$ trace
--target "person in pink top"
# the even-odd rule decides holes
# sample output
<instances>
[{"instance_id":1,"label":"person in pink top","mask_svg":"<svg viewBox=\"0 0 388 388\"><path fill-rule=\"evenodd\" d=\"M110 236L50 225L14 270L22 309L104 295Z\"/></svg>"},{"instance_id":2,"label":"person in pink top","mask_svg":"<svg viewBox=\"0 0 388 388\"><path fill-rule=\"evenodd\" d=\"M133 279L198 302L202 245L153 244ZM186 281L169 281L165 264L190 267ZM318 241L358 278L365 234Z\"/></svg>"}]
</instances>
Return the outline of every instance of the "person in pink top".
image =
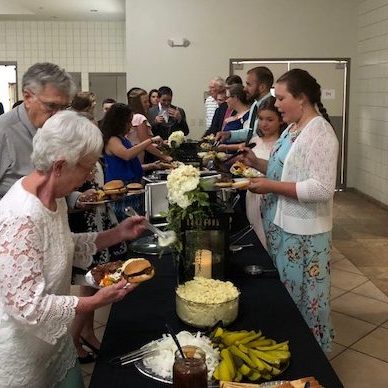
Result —
<instances>
[{"instance_id":1,"label":"person in pink top","mask_svg":"<svg viewBox=\"0 0 388 388\"><path fill-rule=\"evenodd\" d=\"M143 89L139 88L135 88L127 94L128 104L132 111L133 112L132 125L126 137L130 140L133 145L139 144L143 141L153 137L151 126L146 116L146 113L150 107L148 93ZM145 151L154 156L156 160L162 160L160 161L170 162L173 158L162 154L160 150L152 143L146 150L141 152L138 157L143 165L145 158Z\"/></svg>"}]
</instances>

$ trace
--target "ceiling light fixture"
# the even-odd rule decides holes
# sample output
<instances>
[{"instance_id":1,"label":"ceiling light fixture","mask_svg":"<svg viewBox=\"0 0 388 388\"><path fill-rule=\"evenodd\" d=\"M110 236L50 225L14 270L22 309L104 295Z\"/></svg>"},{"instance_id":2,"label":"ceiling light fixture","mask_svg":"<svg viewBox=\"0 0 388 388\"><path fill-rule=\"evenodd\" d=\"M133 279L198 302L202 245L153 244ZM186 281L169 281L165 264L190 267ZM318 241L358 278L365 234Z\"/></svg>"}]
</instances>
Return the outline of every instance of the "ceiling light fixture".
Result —
<instances>
[{"instance_id":1,"label":"ceiling light fixture","mask_svg":"<svg viewBox=\"0 0 388 388\"><path fill-rule=\"evenodd\" d=\"M99 11L96 9L90 9L90 13L91 12L95 13Z\"/></svg>"}]
</instances>

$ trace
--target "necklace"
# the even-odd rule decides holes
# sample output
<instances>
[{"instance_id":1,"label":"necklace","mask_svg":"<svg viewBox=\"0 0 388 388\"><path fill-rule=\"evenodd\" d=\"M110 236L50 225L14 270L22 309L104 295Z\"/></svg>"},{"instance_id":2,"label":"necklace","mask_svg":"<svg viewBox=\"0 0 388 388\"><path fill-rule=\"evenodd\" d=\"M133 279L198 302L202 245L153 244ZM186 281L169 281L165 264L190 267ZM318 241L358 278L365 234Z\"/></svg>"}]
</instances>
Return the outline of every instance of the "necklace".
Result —
<instances>
[{"instance_id":1,"label":"necklace","mask_svg":"<svg viewBox=\"0 0 388 388\"><path fill-rule=\"evenodd\" d=\"M291 129L295 129L289 132L290 133L291 141L294 142L306 125L317 116L312 117L314 118L309 118L302 123L294 123L293 128Z\"/></svg>"},{"instance_id":2,"label":"necklace","mask_svg":"<svg viewBox=\"0 0 388 388\"><path fill-rule=\"evenodd\" d=\"M291 131L290 132L291 141L294 142L301 132L303 128L301 127L295 130Z\"/></svg>"}]
</instances>

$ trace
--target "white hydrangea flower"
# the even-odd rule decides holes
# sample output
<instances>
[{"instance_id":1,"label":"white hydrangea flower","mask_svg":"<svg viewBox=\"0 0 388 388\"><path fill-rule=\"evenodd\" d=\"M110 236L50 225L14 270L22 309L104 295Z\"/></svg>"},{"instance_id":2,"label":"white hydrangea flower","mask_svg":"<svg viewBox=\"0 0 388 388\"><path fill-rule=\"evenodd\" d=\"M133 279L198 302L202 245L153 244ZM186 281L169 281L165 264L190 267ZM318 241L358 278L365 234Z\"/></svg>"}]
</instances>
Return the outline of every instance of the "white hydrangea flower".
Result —
<instances>
[{"instance_id":1,"label":"white hydrangea flower","mask_svg":"<svg viewBox=\"0 0 388 388\"><path fill-rule=\"evenodd\" d=\"M200 180L200 175L199 170L190 165L181 165L170 173L167 179L168 199L171 204L176 204L182 208L186 208L191 205L192 201L189 200L187 193L197 188Z\"/></svg>"},{"instance_id":2,"label":"white hydrangea flower","mask_svg":"<svg viewBox=\"0 0 388 388\"><path fill-rule=\"evenodd\" d=\"M182 131L175 131L170 135L168 139L168 143L169 147L173 147L177 148L185 141L184 134ZM173 143L175 144L172 144Z\"/></svg>"}]
</instances>

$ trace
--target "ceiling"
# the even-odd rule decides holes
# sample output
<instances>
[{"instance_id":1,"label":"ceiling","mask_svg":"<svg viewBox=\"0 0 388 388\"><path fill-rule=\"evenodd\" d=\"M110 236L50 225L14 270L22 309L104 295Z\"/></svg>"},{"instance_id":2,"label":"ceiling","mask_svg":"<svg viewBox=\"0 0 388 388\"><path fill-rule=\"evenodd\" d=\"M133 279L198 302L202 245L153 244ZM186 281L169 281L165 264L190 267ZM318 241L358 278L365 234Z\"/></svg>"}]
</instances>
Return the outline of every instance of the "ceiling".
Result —
<instances>
[{"instance_id":1,"label":"ceiling","mask_svg":"<svg viewBox=\"0 0 388 388\"><path fill-rule=\"evenodd\" d=\"M44 0L0 0L0 20L39 20L62 21L76 20L99 21L112 21L125 20L125 0L66 0L62 1Z\"/></svg>"}]
</instances>

